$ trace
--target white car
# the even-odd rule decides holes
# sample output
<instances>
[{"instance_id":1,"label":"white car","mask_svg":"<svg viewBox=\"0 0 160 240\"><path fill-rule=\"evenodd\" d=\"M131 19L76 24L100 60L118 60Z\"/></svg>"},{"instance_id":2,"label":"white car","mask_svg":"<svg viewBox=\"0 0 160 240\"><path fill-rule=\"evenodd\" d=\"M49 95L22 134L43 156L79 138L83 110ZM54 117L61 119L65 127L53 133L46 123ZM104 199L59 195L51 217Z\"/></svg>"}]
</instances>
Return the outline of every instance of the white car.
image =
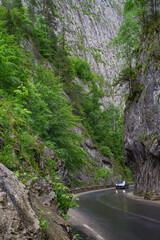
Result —
<instances>
[{"instance_id":1,"label":"white car","mask_svg":"<svg viewBox=\"0 0 160 240\"><path fill-rule=\"evenodd\" d=\"M124 180L122 180L117 183L116 184L116 189L128 189L129 188L129 184Z\"/></svg>"}]
</instances>

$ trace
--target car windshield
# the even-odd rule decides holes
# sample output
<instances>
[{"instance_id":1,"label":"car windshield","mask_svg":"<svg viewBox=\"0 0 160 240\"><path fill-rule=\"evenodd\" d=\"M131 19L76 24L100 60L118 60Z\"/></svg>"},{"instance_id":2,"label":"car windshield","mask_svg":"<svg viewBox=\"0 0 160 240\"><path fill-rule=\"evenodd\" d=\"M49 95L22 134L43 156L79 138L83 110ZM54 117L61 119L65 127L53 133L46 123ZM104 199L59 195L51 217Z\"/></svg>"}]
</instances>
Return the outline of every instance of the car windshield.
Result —
<instances>
[{"instance_id":1,"label":"car windshield","mask_svg":"<svg viewBox=\"0 0 160 240\"><path fill-rule=\"evenodd\" d=\"M118 184L121 184L126 182L123 180L121 181L119 181Z\"/></svg>"}]
</instances>

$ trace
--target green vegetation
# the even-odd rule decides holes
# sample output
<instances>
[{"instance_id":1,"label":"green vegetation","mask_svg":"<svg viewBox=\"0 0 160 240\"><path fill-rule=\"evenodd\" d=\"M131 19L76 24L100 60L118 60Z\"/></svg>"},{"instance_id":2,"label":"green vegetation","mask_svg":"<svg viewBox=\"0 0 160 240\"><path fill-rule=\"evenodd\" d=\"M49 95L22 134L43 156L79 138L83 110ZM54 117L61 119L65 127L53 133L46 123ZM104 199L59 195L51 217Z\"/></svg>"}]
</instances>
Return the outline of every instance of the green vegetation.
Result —
<instances>
[{"instance_id":1,"label":"green vegetation","mask_svg":"<svg viewBox=\"0 0 160 240\"><path fill-rule=\"evenodd\" d=\"M134 90L132 94L130 94L128 98L128 102L131 102L131 104L134 100L135 99L137 103L139 99L144 88L144 87L143 83L142 85L140 85Z\"/></svg>"},{"instance_id":2,"label":"green vegetation","mask_svg":"<svg viewBox=\"0 0 160 240\"><path fill-rule=\"evenodd\" d=\"M65 187L57 177L56 170L52 171L54 163L51 159L46 162L43 170L41 169L36 157L43 154L44 145L52 149L60 161L64 161L69 172L70 173L76 172L90 158L82 148L84 137L77 134L74 128L79 125L83 127L87 134L91 136L95 145L105 156L116 160L120 166L124 167L123 158L122 142L123 136L123 116L120 110L111 103L106 109L101 100L104 96L102 87L104 83L103 77L91 71L91 68L88 62L79 58L72 58L68 52L65 36L65 27L57 38L56 33L56 19L59 17L56 11L56 7L48 0L46 4L44 0L38 2L31 0L28 8L23 6L21 1L14 1L2 1L0 8L0 114L0 136L4 141L0 148L0 161L13 171L23 171L25 161L34 168L35 172L41 174L44 178L47 174L47 168L52 178L52 184L56 193L60 209L65 216L68 207L73 207L74 203L70 203L73 195L68 194L69 189ZM89 91L85 92L82 86L72 81L76 77L80 78L88 87ZM102 169L98 170L96 166L98 173L95 182L100 178L105 178L108 173ZM24 176L24 183L27 183L27 178L34 178L30 173ZM100 61L100 53L96 53L95 57ZM41 143L37 143L36 138L40 139ZM75 183L80 185L83 183Z\"/></svg>"},{"instance_id":3,"label":"green vegetation","mask_svg":"<svg viewBox=\"0 0 160 240\"><path fill-rule=\"evenodd\" d=\"M78 199L72 192L71 194L69 188L64 185L64 184L60 182L60 178L59 177L55 177L55 181L52 184L54 188L54 191L57 197L57 199L58 205L62 213L62 215L65 220L69 218L69 216L67 214L68 209L71 208L75 208L73 207L78 206L76 202L71 200L75 197L75 200L79 200Z\"/></svg>"},{"instance_id":4,"label":"green vegetation","mask_svg":"<svg viewBox=\"0 0 160 240\"><path fill-rule=\"evenodd\" d=\"M125 62L117 81L118 84L122 84L127 81L129 85L129 95L128 99L130 103L134 100L138 101L139 98L143 89L143 87L138 80L138 76L141 72L145 72L150 62L150 58L154 58L158 62L158 54L157 54L160 50L158 41L156 35L160 30L159 28L160 24L160 13L159 9L160 5L159 1L153 0L127 0L124 5L123 18L123 23L119 29L118 36L113 40L112 44L118 47L119 51L118 55L123 58ZM145 49L146 55L143 65L139 62L139 54Z\"/></svg>"},{"instance_id":5,"label":"green vegetation","mask_svg":"<svg viewBox=\"0 0 160 240\"><path fill-rule=\"evenodd\" d=\"M148 139L148 136L144 133L143 135L139 135L138 138L139 141L143 143Z\"/></svg>"},{"instance_id":6,"label":"green vegetation","mask_svg":"<svg viewBox=\"0 0 160 240\"><path fill-rule=\"evenodd\" d=\"M43 210L39 211L41 212L41 214L39 218L41 228L45 230L47 228L48 224L47 220L42 219L45 214Z\"/></svg>"},{"instance_id":7,"label":"green vegetation","mask_svg":"<svg viewBox=\"0 0 160 240\"><path fill-rule=\"evenodd\" d=\"M90 68L90 64L84 60L79 58L75 59L76 58L72 58L72 60L74 67L75 71L75 75L81 79L84 80L88 81L91 80L92 76L92 74Z\"/></svg>"},{"instance_id":8,"label":"green vegetation","mask_svg":"<svg viewBox=\"0 0 160 240\"><path fill-rule=\"evenodd\" d=\"M76 64L76 70L77 76L83 78L88 85L90 89L88 93L84 93L82 88L79 84L74 84L70 92L70 96L71 100L75 103L74 106L76 110L77 114L81 116L81 121L83 125L93 140L95 144L102 153L106 156L110 158L122 159L123 153L122 147L123 135L123 115L121 111L111 103L106 110L100 100L104 97L104 93L101 87L103 84L103 79L101 75L95 74L90 71L90 67L88 63L80 59L75 60ZM80 73L77 71L81 69Z\"/></svg>"},{"instance_id":9,"label":"green vegetation","mask_svg":"<svg viewBox=\"0 0 160 240\"><path fill-rule=\"evenodd\" d=\"M87 11L84 9L83 8L83 13L87 15L91 15L92 13L93 12Z\"/></svg>"},{"instance_id":10,"label":"green vegetation","mask_svg":"<svg viewBox=\"0 0 160 240\"><path fill-rule=\"evenodd\" d=\"M159 25L158 24L159 17L158 4L160 4L156 1L138 0L127 0L124 6L123 17L123 24L120 26L118 36L114 39L114 43L120 45L120 50L119 54L126 59L126 63L130 65L132 64L132 60L137 56L137 51L138 51L143 40L144 35L148 34L150 31L154 29L154 28L158 30Z\"/></svg>"},{"instance_id":11,"label":"green vegetation","mask_svg":"<svg viewBox=\"0 0 160 240\"><path fill-rule=\"evenodd\" d=\"M35 172L45 177L47 167L53 180L52 184L56 193L59 207L62 212L64 218L66 218L66 212L69 207L74 207L75 203L71 201L74 194L68 193L69 189L63 185L59 179L57 179L56 170L52 172L54 161L53 159L51 164L45 163L44 169L41 169L38 162L38 156L43 154L44 144L37 143L35 135L39 137L43 143L53 149L58 156L65 161L68 169L72 171L81 166L86 155L80 146L82 139L73 129L81 119L77 116L73 115L73 107L65 97L64 86L62 83L73 78L72 76L74 68L70 67L71 62L64 46L65 45L63 35L58 39L47 21L40 14L38 19L34 17L34 12L30 12L20 4L17 8L17 2L13 0L12 4L6 0L0 8L0 64L0 135L3 140L0 153L0 161L12 170L16 171L16 174L26 186L29 180L36 180L34 173L28 172L23 168L25 162L32 166ZM37 58L37 65L34 64L34 58L26 45L32 40L35 54ZM42 220L43 212L40 218L40 223L42 228L46 228L46 221ZM52 65L52 71L48 65Z\"/></svg>"},{"instance_id":12,"label":"green vegetation","mask_svg":"<svg viewBox=\"0 0 160 240\"><path fill-rule=\"evenodd\" d=\"M79 234L73 229L72 228L72 232L74 236L75 236L77 240L85 240L79 235L81 234Z\"/></svg>"},{"instance_id":13,"label":"green vegetation","mask_svg":"<svg viewBox=\"0 0 160 240\"><path fill-rule=\"evenodd\" d=\"M94 179L95 184L97 181L98 183L99 178L102 178L104 180L104 184L107 182L108 178L108 177L111 173L111 170L104 168L102 168L98 170L95 178Z\"/></svg>"},{"instance_id":14,"label":"green vegetation","mask_svg":"<svg viewBox=\"0 0 160 240\"><path fill-rule=\"evenodd\" d=\"M0 49L1 55L0 59L1 63L1 71L0 75L1 83L1 123L4 124L5 129L9 128L9 135L11 131L15 131L15 125L11 130L11 119L6 112L8 110L14 119L15 124L20 127L16 127L16 131L19 136L21 141L30 145L29 139L34 142L33 137L27 131L29 125L35 134L41 137L45 144L53 148L59 157L65 160L68 168L73 170L82 164L85 157L85 153L79 146L82 138L72 130L77 124L80 119L79 117L72 114L73 108L65 97L61 81L65 81L66 85L69 77L73 78L73 73L74 69L71 65L71 62L63 46L63 37L59 41L59 46L55 46L56 52L53 52L51 45L56 44L54 40L51 35L46 37L46 31L50 29L45 27L47 24L41 16L37 26L37 20L34 26L29 20L27 22L27 27L30 22L30 31L27 37L32 39L34 43L41 62L44 62L43 58L46 58L54 63L53 67L54 72L41 65L36 66L32 64L33 58L25 47L21 47L19 42L22 40L10 33L6 24L7 10L1 6L1 31L0 38L1 44ZM12 148L5 144L5 147L1 153L3 162L8 162L7 157ZM29 14L27 10L23 11L16 8L16 14L21 16L21 19L29 18ZM22 31L21 26L17 26L17 31ZM25 146L23 150L27 150L27 146ZM21 139L23 136L27 139ZM11 165L14 165L12 160Z\"/></svg>"}]
</instances>

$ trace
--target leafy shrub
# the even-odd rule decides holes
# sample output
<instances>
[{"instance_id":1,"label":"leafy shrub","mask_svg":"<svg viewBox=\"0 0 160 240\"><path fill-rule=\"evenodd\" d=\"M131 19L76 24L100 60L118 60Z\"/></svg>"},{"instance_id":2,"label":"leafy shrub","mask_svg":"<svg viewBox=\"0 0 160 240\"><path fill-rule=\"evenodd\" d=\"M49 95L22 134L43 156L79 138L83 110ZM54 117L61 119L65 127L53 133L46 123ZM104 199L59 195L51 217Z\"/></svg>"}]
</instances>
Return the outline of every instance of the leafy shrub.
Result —
<instances>
[{"instance_id":1,"label":"leafy shrub","mask_svg":"<svg viewBox=\"0 0 160 240\"><path fill-rule=\"evenodd\" d=\"M111 160L114 156L109 147L105 146L101 146L103 147L99 147L101 148L99 149L103 155L109 157Z\"/></svg>"},{"instance_id":2,"label":"leafy shrub","mask_svg":"<svg viewBox=\"0 0 160 240\"><path fill-rule=\"evenodd\" d=\"M45 19L40 14L39 19L38 17L34 26L33 25L32 33L33 39L35 43L38 48L38 51L45 57L51 56L53 52L52 47L52 42L50 36L51 29L47 26Z\"/></svg>"},{"instance_id":3,"label":"leafy shrub","mask_svg":"<svg viewBox=\"0 0 160 240\"><path fill-rule=\"evenodd\" d=\"M78 58L79 59L72 58L72 60L76 74L76 76L77 76L83 80L84 80L88 81L92 79L92 76L89 63L82 59Z\"/></svg>"},{"instance_id":4,"label":"leafy shrub","mask_svg":"<svg viewBox=\"0 0 160 240\"><path fill-rule=\"evenodd\" d=\"M96 176L94 179L95 182L98 182L100 180L98 179L103 179L104 183L107 182L108 178L108 177L111 173L111 170L110 169L102 168L100 169L98 169Z\"/></svg>"},{"instance_id":5,"label":"leafy shrub","mask_svg":"<svg viewBox=\"0 0 160 240\"><path fill-rule=\"evenodd\" d=\"M121 71L118 78L118 83L122 85L124 82L128 82L132 83L136 80L137 76L137 69L130 66L126 66L128 67L124 67Z\"/></svg>"},{"instance_id":6,"label":"leafy shrub","mask_svg":"<svg viewBox=\"0 0 160 240\"><path fill-rule=\"evenodd\" d=\"M67 214L68 209L71 208L75 208L73 207L78 206L76 202L71 200L74 197L76 197L75 200L79 200L78 199L72 192L71 194L69 188L64 185L64 184L60 182L60 178L59 177L55 177L55 180L52 184L54 188L55 193L57 197L57 199L58 205L62 213L63 218L66 219L70 217Z\"/></svg>"}]
</instances>

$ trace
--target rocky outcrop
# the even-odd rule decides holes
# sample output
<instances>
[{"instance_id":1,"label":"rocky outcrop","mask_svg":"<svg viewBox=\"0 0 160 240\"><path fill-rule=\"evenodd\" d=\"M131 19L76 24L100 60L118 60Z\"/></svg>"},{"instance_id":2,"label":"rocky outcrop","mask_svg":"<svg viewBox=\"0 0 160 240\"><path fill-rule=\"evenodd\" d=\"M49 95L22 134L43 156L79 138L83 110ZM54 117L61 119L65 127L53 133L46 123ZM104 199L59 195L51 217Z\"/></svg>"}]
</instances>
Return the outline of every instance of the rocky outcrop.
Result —
<instances>
[{"instance_id":1,"label":"rocky outcrop","mask_svg":"<svg viewBox=\"0 0 160 240\"><path fill-rule=\"evenodd\" d=\"M135 181L135 193L148 196L151 195L160 196L160 127L160 57L159 35L155 32L150 39L147 39L143 46L143 50L140 54L139 59L139 67L141 67L139 71L139 75L133 86L133 92L131 97L127 104L125 115L124 147L125 153L125 159L127 164L133 172L133 176Z\"/></svg>"},{"instance_id":2,"label":"rocky outcrop","mask_svg":"<svg viewBox=\"0 0 160 240\"><path fill-rule=\"evenodd\" d=\"M87 161L82 167L78 169L78 174L73 172L71 176L72 177L77 181L77 184L79 184L79 187L84 187L88 186L101 185L106 184L106 181L104 184L104 179L100 177L97 180L97 182L95 182L95 179L97 175L98 171L98 169L102 169L103 168L107 170L110 170L111 173L113 173L114 165L112 161L107 157L101 154L101 153L98 149L93 143L92 139L88 136L86 136L82 128L78 127L76 127L75 131L80 135L81 135L85 136L83 141L82 147L87 154ZM107 184L114 184L119 176L113 176L113 174L112 174L108 176L108 179Z\"/></svg>"},{"instance_id":3,"label":"rocky outcrop","mask_svg":"<svg viewBox=\"0 0 160 240\"><path fill-rule=\"evenodd\" d=\"M61 214L58 207L55 194L52 187L42 178L37 176L37 179L28 182L27 188L21 183L13 173L0 163L0 230L0 240L8 240L12 239L19 240L27 240L31 239L36 240L41 240L45 239L52 240L66 240L77 239L73 236L71 227L62 219ZM46 221L46 228L44 232L40 226L42 221Z\"/></svg>"},{"instance_id":4,"label":"rocky outcrop","mask_svg":"<svg viewBox=\"0 0 160 240\"><path fill-rule=\"evenodd\" d=\"M0 163L0 217L1 215L0 222L0 239L5 239L5 240L9 239L24 240L30 239L37 240L43 239L42 236L42 232L40 227L39 222L31 206L29 198L28 192L23 184L17 180L17 177L5 167Z\"/></svg>"},{"instance_id":5,"label":"rocky outcrop","mask_svg":"<svg viewBox=\"0 0 160 240\"><path fill-rule=\"evenodd\" d=\"M72 229L69 224L65 221L63 219L59 210L57 203L57 199L52 187L42 178L38 176L37 180L31 182L29 186L28 186L31 198L33 210L34 210L36 214L39 218L43 215L43 216L42 220L46 220L47 226L45 232L45 239L50 240L66 240L77 239L73 236L72 231Z\"/></svg>"},{"instance_id":6,"label":"rocky outcrop","mask_svg":"<svg viewBox=\"0 0 160 240\"><path fill-rule=\"evenodd\" d=\"M73 54L84 59L88 59L91 64L92 68L96 72L101 74L106 77L109 77L113 79L115 67L117 64L116 58L116 54L115 50L107 45L115 36L120 25L122 20L122 1L116 1L105 0L107 1L98 0L90 1L90 3L87 1L79 1L75 0L69 1L70 0L60 1L56 0L57 10L61 17L62 16L60 23L61 29L65 27L65 37L67 41L68 47Z\"/></svg>"},{"instance_id":7,"label":"rocky outcrop","mask_svg":"<svg viewBox=\"0 0 160 240\"><path fill-rule=\"evenodd\" d=\"M54 162L54 167L55 168L51 169L58 173L59 176L65 185L69 187L71 186L70 181L68 176L68 172L66 168L65 162L57 157L53 150L47 147L42 145L42 143L38 137L36 135L35 140L35 145L36 147L34 149L34 156L38 165L42 172L47 172L47 160L49 159ZM48 170L48 175L50 174ZM27 169L29 167L28 165Z\"/></svg>"},{"instance_id":8,"label":"rocky outcrop","mask_svg":"<svg viewBox=\"0 0 160 240\"><path fill-rule=\"evenodd\" d=\"M116 36L119 26L121 25L122 19L123 0L120 1L116 0L112 1L108 0L103 1L101 0L96 0L88 2L87 0L83 1L75 0L65 0L63 1L55 0L58 12L61 17L58 26L58 32L65 31L64 35L66 40L66 48L75 56L79 58L83 58L89 62L92 70L99 74L103 76L106 83L103 88L105 95L102 99L104 105L108 106L108 102L113 102L117 105L119 105L121 101L120 92L121 92L120 88L115 90L114 98L110 95L111 87L109 87L108 83L113 83L113 80L119 71L120 67L120 60L117 60L116 51L113 47L108 45L111 40Z\"/></svg>"},{"instance_id":9,"label":"rocky outcrop","mask_svg":"<svg viewBox=\"0 0 160 240\"><path fill-rule=\"evenodd\" d=\"M118 66L116 55L116 51L112 47L107 45L115 36L120 25L122 21L122 16L123 0L92 0L88 2L87 0L82 1L76 0L50 0L50 6L55 4L59 16L56 20L57 26L57 35L63 32L66 44L66 48L75 56L88 60L93 70L107 78L113 79L115 75L115 70L117 70ZM23 4L27 4L37 16L42 13L46 11L47 5L44 1L37 1L36 5L32 1L26 0L22 0Z\"/></svg>"},{"instance_id":10,"label":"rocky outcrop","mask_svg":"<svg viewBox=\"0 0 160 240\"><path fill-rule=\"evenodd\" d=\"M58 15L55 21L52 15L52 21L57 23L57 29L56 33L58 37L63 35L65 43L65 47L67 51L77 58L81 58L89 62L91 66L92 71L96 72L104 77L104 83L103 90L105 95L102 99L103 104L108 106L108 102L113 102L117 105L119 105L121 101L120 93L123 91L119 89L115 89L113 98L113 94L110 94L111 90L111 84L121 68L120 65L123 63L117 59L116 50L109 44L113 39L115 37L119 27L121 25L122 19L123 0L113 0L115 1L107 0L92 0L88 2L87 0L83 1L75 0L50 0L50 5L55 4ZM45 1L39 1L35 4L31 1L27 0L23 0L22 3L28 5L31 10L38 16L46 11L47 7ZM35 63L37 57L32 43L30 43L30 47L33 54L35 58Z\"/></svg>"}]
</instances>

